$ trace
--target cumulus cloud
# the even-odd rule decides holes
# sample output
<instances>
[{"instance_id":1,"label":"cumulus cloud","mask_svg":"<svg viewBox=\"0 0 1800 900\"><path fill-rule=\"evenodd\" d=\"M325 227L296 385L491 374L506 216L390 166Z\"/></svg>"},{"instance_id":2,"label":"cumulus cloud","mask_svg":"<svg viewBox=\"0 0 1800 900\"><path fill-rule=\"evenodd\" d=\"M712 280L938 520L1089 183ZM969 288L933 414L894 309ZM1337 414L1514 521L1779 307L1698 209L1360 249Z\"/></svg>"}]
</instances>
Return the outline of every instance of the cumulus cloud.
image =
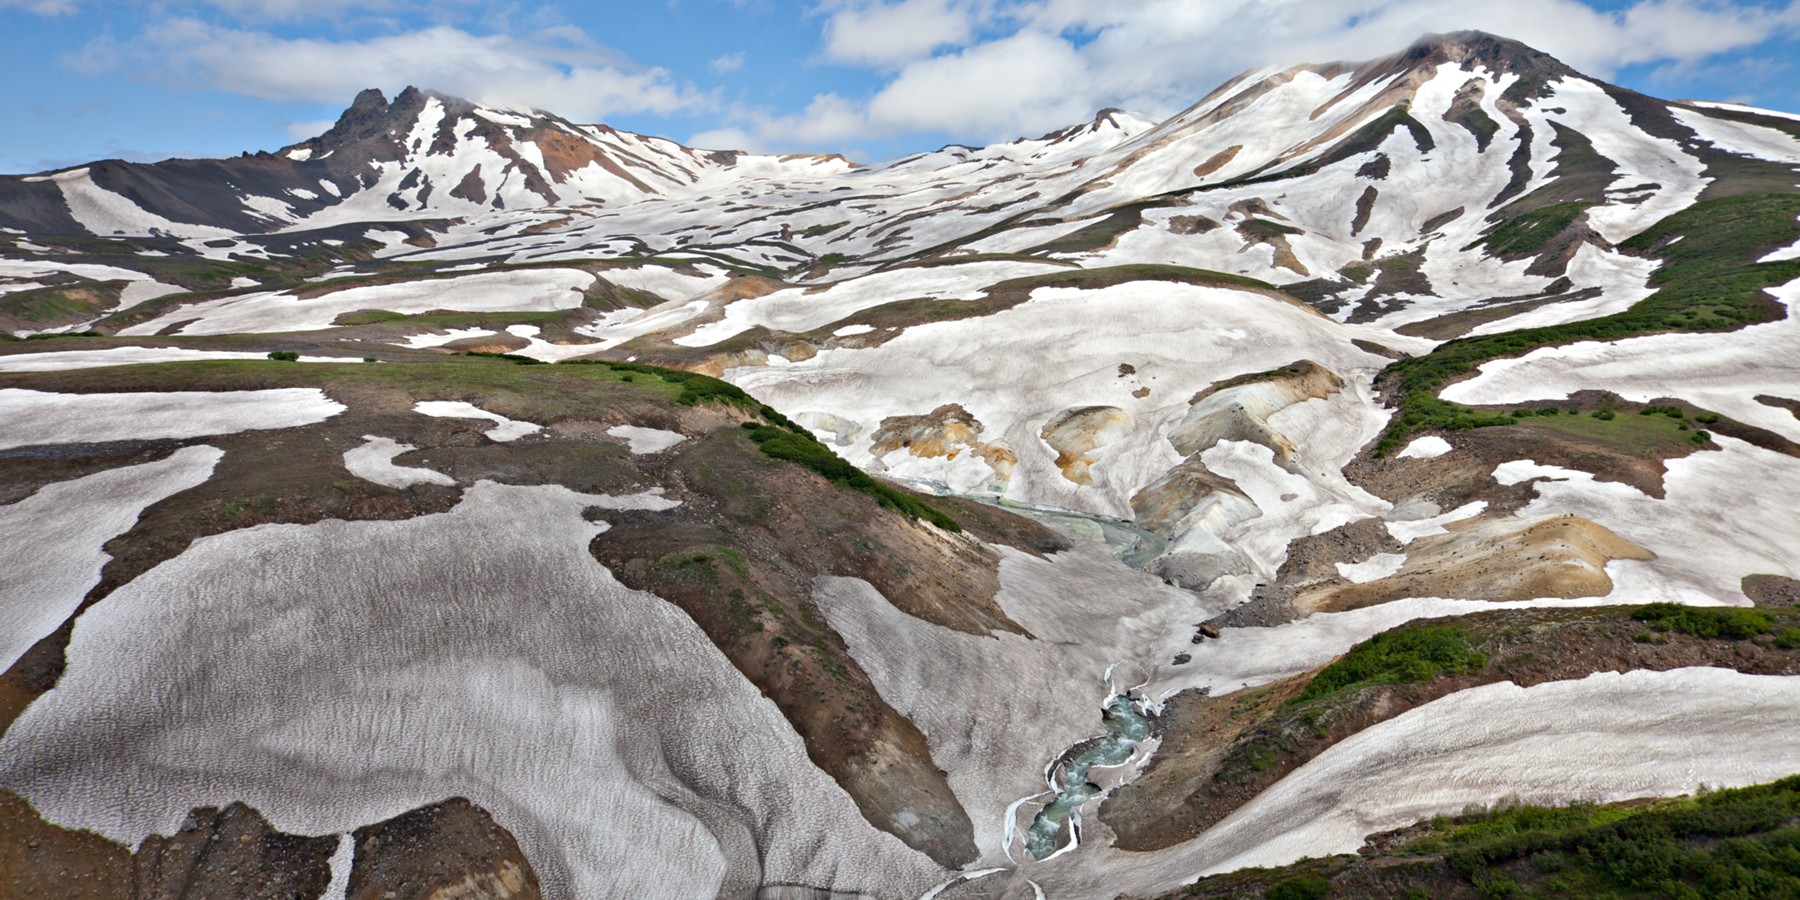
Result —
<instances>
[{"instance_id":1,"label":"cumulus cloud","mask_svg":"<svg viewBox=\"0 0 1800 900\"><path fill-rule=\"evenodd\" d=\"M834 140L937 133L961 139L992 140L1048 131L1084 119L1100 107L1119 106L1155 115L1170 115L1243 70L1265 65L1366 59L1397 51L1426 33L1475 29L1521 40L1600 78L1637 63L1687 64L1800 30L1800 1L1777 6L1732 4L1708 0L1641 0L1617 11L1599 11L1578 0L1522 0L1478 5L1459 0L884 0L829 0L816 9L824 17L822 55L829 61L861 65L886 73L882 87L853 103L839 97L792 116L741 115L737 124L753 131L764 146L798 145L805 138Z\"/></svg>"},{"instance_id":2,"label":"cumulus cloud","mask_svg":"<svg viewBox=\"0 0 1800 900\"><path fill-rule=\"evenodd\" d=\"M956 0L900 0L893 2L878 0L836 0L822 9L829 14L824 27L824 55L832 61L888 66L922 57L941 47L961 44L973 37L977 25L992 14L991 4Z\"/></svg>"},{"instance_id":3,"label":"cumulus cloud","mask_svg":"<svg viewBox=\"0 0 1800 900\"><path fill-rule=\"evenodd\" d=\"M715 74L728 74L741 70L744 63L746 54L741 51L734 53L720 56L713 59L709 62L709 67Z\"/></svg>"},{"instance_id":4,"label":"cumulus cloud","mask_svg":"<svg viewBox=\"0 0 1800 900\"><path fill-rule=\"evenodd\" d=\"M429 87L483 103L542 108L575 118L596 121L621 112L667 113L704 106L707 98L688 87L676 84L666 70L626 68L617 55L566 31L527 39L498 34L480 35L445 25L360 40L281 37L267 32L222 27L193 19L176 19L153 27L130 39L98 38L64 61L78 70L93 73L119 73L187 87L203 87L272 100L346 103L361 88L378 87L392 92L410 84Z\"/></svg>"}]
</instances>

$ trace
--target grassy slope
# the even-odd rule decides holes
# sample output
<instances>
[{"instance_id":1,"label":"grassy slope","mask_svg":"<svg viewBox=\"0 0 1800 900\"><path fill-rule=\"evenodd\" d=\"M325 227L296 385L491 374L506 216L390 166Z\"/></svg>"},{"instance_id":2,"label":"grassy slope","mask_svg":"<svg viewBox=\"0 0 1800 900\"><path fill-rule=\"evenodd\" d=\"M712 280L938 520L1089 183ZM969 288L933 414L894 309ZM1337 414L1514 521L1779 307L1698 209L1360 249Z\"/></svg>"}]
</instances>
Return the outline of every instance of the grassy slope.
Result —
<instances>
[{"instance_id":1,"label":"grassy slope","mask_svg":"<svg viewBox=\"0 0 1800 900\"><path fill-rule=\"evenodd\" d=\"M1231 707L1226 726L1207 725L1189 734L1182 725L1169 728L1160 756L1178 760L1204 745L1218 748L1205 768L1186 769L1154 759L1144 775L1110 795L1100 814L1118 834L1121 848L1154 851L1197 835L1289 773L1350 735L1451 693L1484 684L1509 681L1523 686L1584 677L1596 671L1663 670L1696 665L1718 665L1756 674L1800 674L1800 610L1649 606L1483 612L1450 619L1413 622L1372 637L1310 676L1206 701Z\"/></svg>"},{"instance_id":2,"label":"grassy slope","mask_svg":"<svg viewBox=\"0 0 1800 900\"><path fill-rule=\"evenodd\" d=\"M1362 855L1307 860L1279 869L1253 869L1207 878L1168 897L1199 898L1312 898L1579 897L1739 900L1800 896L1800 775L1769 784L1651 802L1557 807L1509 805L1469 810L1454 818L1442 817L1375 839Z\"/></svg>"},{"instance_id":3,"label":"grassy slope","mask_svg":"<svg viewBox=\"0 0 1800 900\"><path fill-rule=\"evenodd\" d=\"M1800 277L1800 260L1757 264L1757 259L1800 238L1800 195L1760 195L1723 198L1702 202L1669 217L1623 244L1624 249L1651 255L1665 262L1651 281L1658 291L1623 312L1585 321L1451 341L1422 356L1400 360L1386 368L1378 384L1397 401L1398 411L1373 448L1377 456L1393 451L1414 434L1429 427L1453 430L1510 424L1509 418L1481 413L1440 399L1437 391L1489 360L1522 354L1540 346L1577 341L1612 340L1653 333L1726 331L1783 317L1785 312L1764 290Z\"/></svg>"}]
</instances>

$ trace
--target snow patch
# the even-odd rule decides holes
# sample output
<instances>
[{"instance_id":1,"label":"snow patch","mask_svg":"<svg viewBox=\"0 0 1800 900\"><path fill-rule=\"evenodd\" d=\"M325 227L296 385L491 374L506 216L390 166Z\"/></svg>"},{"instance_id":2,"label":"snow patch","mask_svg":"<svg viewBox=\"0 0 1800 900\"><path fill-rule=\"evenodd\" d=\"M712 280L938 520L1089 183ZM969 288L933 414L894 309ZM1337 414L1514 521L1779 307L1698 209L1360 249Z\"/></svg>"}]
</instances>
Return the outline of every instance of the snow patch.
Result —
<instances>
[{"instance_id":1,"label":"snow patch","mask_svg":"<svg viewBox=\"0 0 1800 900\"><path fill-rule=\"evenodd\" d=\"M619 425L607 430L606 435L627 440L630 452L639 455L656 453L674 446L686 440L686 436L681 433L658 429L627 425Z\"/></svg>"},{"instance_id":2,"label":"snow patch","mask_svg":"<svg viewBox=\"0 0 1800 900\"><path fill-rule=\"evenodd\" d=\"M353 475L378 484L401 489L417 484L433 484L454 486L455 480L449 476L433 470L395 465L392 460L399 455L417 449L412 445L399 443L389 438L365 434L363 445L347 451L343 454L345 468Z\"/></svg>"},{"instance_id":3,"label":"snow patch","mask_svg":"<svg viewBox=\"0 0 1800 900\"><path fill-rule=\"evenodd\" d=\"M482 409L464 401L422 401L415 404L414 411L432 417L486 419L496 423L496 427L484 433L489 439L499 442L510 442L542 430L543 425L515 420Z\"/></svg>"}]
</instances>

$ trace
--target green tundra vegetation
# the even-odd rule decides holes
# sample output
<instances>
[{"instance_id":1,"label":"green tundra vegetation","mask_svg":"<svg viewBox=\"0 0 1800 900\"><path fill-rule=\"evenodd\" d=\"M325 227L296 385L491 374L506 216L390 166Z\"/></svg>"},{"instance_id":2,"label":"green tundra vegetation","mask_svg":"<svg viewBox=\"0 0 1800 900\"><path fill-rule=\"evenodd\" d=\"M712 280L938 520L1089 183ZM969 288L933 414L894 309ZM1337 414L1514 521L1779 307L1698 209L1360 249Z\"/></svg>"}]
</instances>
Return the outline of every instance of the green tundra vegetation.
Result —
<instances>
[{"instance_id":1,"label":"green tundra vegetation","mask_svg":"<svg viewBox=\"0 0 1800 900\"><path fill-rule=\"evenodd\" d=\"M1800 241L1800 194L1734 196L1703 201L1670 216L1621 245L1622 249L1659 258L1664 264L1650 279L1656 292L1625 311L1594 319L1449 341L1425 355L1398 360L1385 369L1379 383L1397 402L1398 410L1372 452L1380 457L1398 448L1409 436L1428 428L1455 430L1512 424L1509 416L1483 414L1437 397L1443 386L1490 360L1521 354L1538 347L1578 341L1613 340L1652 333L1725 331L1782 317L1786 313L1764 290L1800 278L1800 260L1757 263L1768 251ZM1510 241L1526 241L1554 222L1520 229ZM1554 206L1531 215L1550 213Z\"/></svg>"},{"instance_id":2,"label":"green tundra vegetation","mask_svg":"<svg viewBox=\"0 0 1800 900\"><path fill-rule=\"evenodd\" d=\"M1288 898L1292 900L1380 897L1426 900L1440 896L1499 898L1673 898L1677 900L1753 900L1800 897L1800 775L1769 784L1699 793L1687 797L1606 805L1539 806L1511 803L1469 808L1457 817L1440 817L1377 840L1363 855L1304 860L1282 869L1245 870L1202 880L1172 896Z\"/></svg>"}]
</instances>

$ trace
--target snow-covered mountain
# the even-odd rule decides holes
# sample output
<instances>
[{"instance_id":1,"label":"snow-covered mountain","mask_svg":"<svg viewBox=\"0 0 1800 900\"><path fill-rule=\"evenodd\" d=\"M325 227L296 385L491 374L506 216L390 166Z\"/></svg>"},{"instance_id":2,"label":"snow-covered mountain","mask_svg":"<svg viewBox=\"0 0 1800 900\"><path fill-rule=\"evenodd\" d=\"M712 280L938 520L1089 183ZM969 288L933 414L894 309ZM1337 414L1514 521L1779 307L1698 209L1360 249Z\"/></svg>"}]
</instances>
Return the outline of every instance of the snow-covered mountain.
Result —
<instances>
[{"instance_id":1,"label":"snow-covered mountain","mask_svg":"<svg viewBox=\"0 0 1800 900\"><path fill-rule=\"evenodd\" d=\"M379 842L326 839L421 806L517 870L450 870L565 897L811 891L948 898L1152 894L1214 872L1354 851L1366 834L1504 797L1609 800L1768 780L1800 769L1791 728L1800 655L1786 635L1800 591L1800 327L1800 119L1727 104L1664 101L1600 82L1513 40L1459 32L1371 61L1250 70L1162 123L1114 110L1036 139L932 151L879 165L711 150L418 91L362 94L328 133L270 154L142 165L112 162L0 181L0 329L35 339L0 344L0 407L11 419L0 521L27 589L0 584L0 614L22 625L0 662L0 781L56 824L130 844L175 829L189 808L247 798L270 822L229 811L196 818L202 833L317 835L312 872L378 871ZM1435 641L1431 664L1345 682L1334 658L1415 639ZM1634 605L1759 606L1738 643ZM1450 630L1418 638L1406 622L1451 617Z\"/></svg>"}]
</instances>

